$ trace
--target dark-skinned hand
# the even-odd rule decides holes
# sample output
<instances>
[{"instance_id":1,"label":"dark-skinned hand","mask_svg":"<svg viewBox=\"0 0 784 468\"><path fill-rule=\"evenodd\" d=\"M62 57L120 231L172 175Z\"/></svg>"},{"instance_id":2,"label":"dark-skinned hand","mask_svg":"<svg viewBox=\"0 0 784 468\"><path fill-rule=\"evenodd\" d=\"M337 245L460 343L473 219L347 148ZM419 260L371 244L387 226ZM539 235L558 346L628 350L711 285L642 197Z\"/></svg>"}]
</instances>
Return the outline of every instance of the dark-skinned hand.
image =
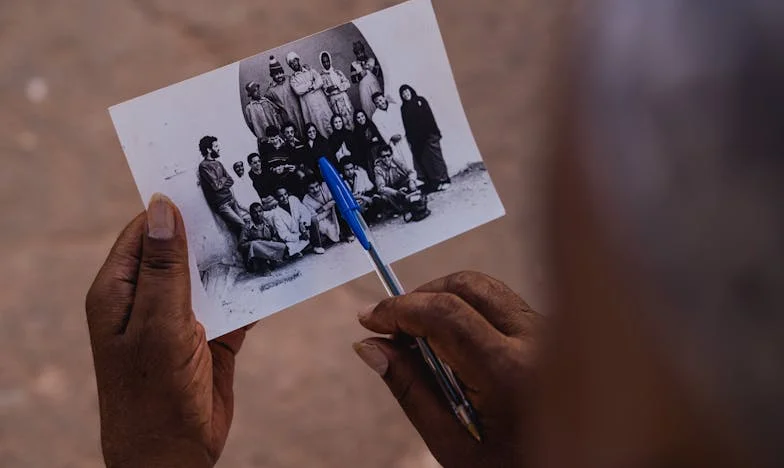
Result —
<instances>
[{"instance_id":1,"label":"dark-skinned hand","mask_svg":"<svg viewBox=\"0 0 784 468\"><path fill-rule=\"evenodd\" d=\"M398 339L372 338L353 345L359 356L381 376L438 461L445 467L506 467L521 466L525 461L530 399L531 384L542 320L519 296L499 281L479 273L463 272L433 281L404 296L387 299L360 314L360 323L373 332L398 336ZM425 337L438 356L448 364L463 383L466 394L476 410L481 424L482 442L477 442L454 416L437 384L426 366L418 349L412 349L411 342L405 335Z\"/></svg>"},{"instance_id":2,"label":"dark-skinned hand","mask_svg":"<svg viewBox=\"0 0 784 468\"><path fill-rule=\"evenodd\" d=\"M192 312L187 246L183 221L177 208L165 197L155 194L146 213L139 214L121 233L87 295L86 309L96 372L100 410L102 448L107 467L209 467L215 464L224 447L233 416L233 381L235 357L244 339L247 327L210 342L206 340L204 329Z\"/></svg>"}]
</instances>

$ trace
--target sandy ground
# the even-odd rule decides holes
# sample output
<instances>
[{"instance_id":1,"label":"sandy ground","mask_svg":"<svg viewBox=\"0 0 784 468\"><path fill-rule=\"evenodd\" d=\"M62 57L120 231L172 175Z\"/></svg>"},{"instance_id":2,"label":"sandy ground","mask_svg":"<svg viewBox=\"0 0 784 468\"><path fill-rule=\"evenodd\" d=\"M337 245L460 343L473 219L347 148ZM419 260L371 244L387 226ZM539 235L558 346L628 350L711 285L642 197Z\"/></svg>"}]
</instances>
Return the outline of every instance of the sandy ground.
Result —
<instances>
[{"instance_id":1,"label":"sandy ground","mask_svg":"<svg viewBox=\"0 0 784 468\"><path fill-rule=\"evenodd\" d=\"M94 378L83 306L85 293L118 232L142 207L106 110L108 106L393 4L387 0L322 0L316 8L311 0L281 2L194 0L186 3L157 0L72 0L64 3L45 0L5 0L0 3L0 155L0 206L3 221L0 235L0 465L9 468L102 466ZM264 320L250 335L240 356L236 381L237 415L220 467L433 467L423 444L381 382L352 354L351 342L369 335L355 321L356 312L384 295L375 277L370 275ZM504 279L536 307L545 307L542 277L542 169L548 148L546 141L550 57L561 21L560 0L433 0L466 110L489 170L509 213L506 217L400 262L395 270L409 286L461 269L479 269Z\"/></svg>"}]
</instances>

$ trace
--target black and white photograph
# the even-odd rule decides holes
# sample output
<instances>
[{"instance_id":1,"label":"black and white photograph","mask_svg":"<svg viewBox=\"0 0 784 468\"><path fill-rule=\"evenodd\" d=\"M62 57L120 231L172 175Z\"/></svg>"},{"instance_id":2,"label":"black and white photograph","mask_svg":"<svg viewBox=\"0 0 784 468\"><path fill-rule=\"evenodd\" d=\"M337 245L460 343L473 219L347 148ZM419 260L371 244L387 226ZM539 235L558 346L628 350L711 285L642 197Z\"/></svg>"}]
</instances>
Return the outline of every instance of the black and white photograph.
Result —
<instances>
[{"instance_id":1,"label":"black and white photograph","mask_svg":"<svg viewBox=\"0 0 784 468\"><path fill-rule=\"evenodd\" d=\"M396 261L504 215L504 209L482 161L459 96L430 1L414 0L256 55L109 109L140 194L146 199L156 192L166 194L179 206L186 225L190 256L194 312L213 339L372 271L362 248L341 216L317 165L324 156L338 171L360 205L362 215L389 261Z\"/></svg>"}]
</instances>

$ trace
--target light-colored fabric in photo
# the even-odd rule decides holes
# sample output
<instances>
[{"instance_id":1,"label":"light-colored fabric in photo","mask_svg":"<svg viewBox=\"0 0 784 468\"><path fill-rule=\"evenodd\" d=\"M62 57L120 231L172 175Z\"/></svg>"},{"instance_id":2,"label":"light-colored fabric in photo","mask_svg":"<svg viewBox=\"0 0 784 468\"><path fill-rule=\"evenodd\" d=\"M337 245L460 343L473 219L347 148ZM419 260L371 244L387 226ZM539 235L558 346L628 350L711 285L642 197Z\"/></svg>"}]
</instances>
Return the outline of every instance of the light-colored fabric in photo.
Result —
<instances>
[{"instance_id":1,"label":"light-colored fabric in photo","mask_svg":"<svg viewBox=\"0 0 784 468\"><path fill-rule=\"evenodd\" d=\"M322 183L318 192L315 197L308 193L303 199L303 203L315 213L319 220L320 232L333 242L339 242L340 236L340 232L339 221L337 211L334 205L332 208L321 213L317 213L324 205L333 200L332 196L326 183Z\"/></svg>"},{"instance_id":2,"label":"light-colored fabric in photo","mask_svg":"<svg viewBox=\"0 0 784 468\"><path fill-rule=\"evenodd\" d=\"M306 123L314 123L323 136L329 136L332 132L330 122L332 115L332 110L323 89L323 81L319 73L303 65L302 70L295 72L291 78L291 86L295 93L300 96L301 106L303 117Z\"/></svg>"}]
</instances>

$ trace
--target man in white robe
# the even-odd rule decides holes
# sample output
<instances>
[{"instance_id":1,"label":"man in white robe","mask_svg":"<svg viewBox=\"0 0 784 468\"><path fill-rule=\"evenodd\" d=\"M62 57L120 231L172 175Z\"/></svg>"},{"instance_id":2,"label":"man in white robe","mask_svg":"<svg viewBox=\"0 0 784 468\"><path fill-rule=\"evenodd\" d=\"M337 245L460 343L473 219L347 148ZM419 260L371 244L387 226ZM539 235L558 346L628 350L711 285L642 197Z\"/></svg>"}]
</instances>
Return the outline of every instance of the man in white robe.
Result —
<instances>
[{"instance_id":1,"label":"man in white robe","mask_svg":"<svg viewBox=\"0 0 784 468\"><path fill-rule=\"evenodd\" d=\"M233 169L237 177L236 181L232 187L233 194L239 205L240 209L247 213L247 218L243 216L246 220L250 219L250 206L254 203L260 202L259 196L254 188L251 180L245 173L245 165L243 161L238 161L233 164Z\"/></svg>"},{"instance_id":2,"label":"man in white robe","mask_svg":"<svg viewBox=\"0 0 784 468\"><path fill-rule=\"evenodd\" d=\"M377 108L372 117L372 119L383 139L391 146L396 157L404 161L407 167L411 168L415 167L411 148L407 139L405 129L402 118L401 105L391 102L381 93L376 93L373 98L375 104Z\"/></svg>"},{"instance_id":3,"label":"man in white robe","mask_svg":"<svg viewBox=\"0 0 784 468\"><path fill-rule=\"evenodd\" d=\"M319 226L320 224L318 216L308 207L301 202L296 196L290 195L285 188L278 188L275 193L275 197L278 202L279 207L288 213L292 218L292 223L296 223L300 228L301 233L307 232L310 243L314 248L314 252L319 254L324 252L323 243Z\"/></svg>"},{"instance_id":4,"label":"man in white robe","mask_svg":"<svg viewBox=\"0 0 784 468\"><path fill-rule=\"evenodd\" d=\"M287 245L289 256L295 256L300 254L307 248L313 244L314 249L314 253L323 254L325 249L320 245L316 245L320 239L311 239L309 228L305 227L287 211L280 207L278 202L273 195L267 195L262 200L262 205L264 212L265 219L274 226L278 238Z\"/></svg>"},{"instance_id":5,"label":"man in white robe","mask_svg":"<svg viewBox=\"0 0 784 468\"><path fill-rule=\"evenodd\" d=\"M333 113L323 88L324 84L320 74L306 65L302 64L299 56L291 51L287 56L287 63L294 72L290 79L291 87L300 98L302 112L305 123L313 123L325 138L332 134L331 121Z\"/></svg>"},{"instance_id":6,"label":"man in white robe","mask_svg":"<svg viewBox=\"0 0 784 468\"><path fill-rule=\"evenodd\" d=\"M337 213L336 204L326 183L320 183L317 181L312 181L308 186L308 192L304 197L302 203L315 213L319 223L319 229L320 233L334 243L339 242L341 232L340 225L340 221Z\"/></svg>"}]
</instances>

